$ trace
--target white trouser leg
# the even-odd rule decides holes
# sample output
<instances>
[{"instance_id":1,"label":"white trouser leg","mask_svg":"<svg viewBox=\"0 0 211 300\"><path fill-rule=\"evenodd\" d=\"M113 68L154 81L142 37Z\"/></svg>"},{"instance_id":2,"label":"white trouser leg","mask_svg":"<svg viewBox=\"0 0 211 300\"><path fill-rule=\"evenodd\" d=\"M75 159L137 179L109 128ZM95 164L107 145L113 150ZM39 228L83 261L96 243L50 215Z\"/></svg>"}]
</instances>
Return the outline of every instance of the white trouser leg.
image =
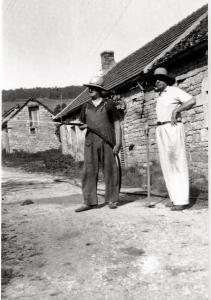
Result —
<instances>
[{"instance_id":1,"label":"white trouser leg","mask_svg":"<svg viewBox=\"0 0 211 300\"><path fill-rule=\"evenodd\" d=\"M159 154L161 167L170 199L174 205L184 205L189 204L189 177L187 160L185 146L185 137L183 123L179 123L175 126L173 126L169 123L157 127L156 132Z\"/></svg>"}]
</instances>

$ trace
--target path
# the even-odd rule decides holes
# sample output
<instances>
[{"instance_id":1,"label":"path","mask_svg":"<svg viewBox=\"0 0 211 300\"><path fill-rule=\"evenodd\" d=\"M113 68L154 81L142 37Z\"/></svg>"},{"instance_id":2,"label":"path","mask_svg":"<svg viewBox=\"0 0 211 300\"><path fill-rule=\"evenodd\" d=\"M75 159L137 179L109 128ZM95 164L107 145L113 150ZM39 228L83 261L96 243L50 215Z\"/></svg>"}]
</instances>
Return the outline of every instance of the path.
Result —
<instances>
[{"instance_id":1,"label":"path","mask_svg":"<svg viewBox=\"0 0 211 300\"><path fill-rule=\"evenodd\" d=\"M11 300L15 299L46 300L50 299L67 300L169 300L203 300L208 299L207 294L208 239L207 226L207 205L197 205L188 210L181 212L172 212L161 203L154 208L147 208L145 199L124 198L117 210L110 210L107 206L94 210L77 214L73 211L82 202L81 189L67 182L58 182L54 176L43 174L30 174L14 169L3 169L2 229L3 247L3 273L4 277L2 299ZM30 205L21 206L25 199L31 199L34 203Z\"/></svg>"}]
</instances>

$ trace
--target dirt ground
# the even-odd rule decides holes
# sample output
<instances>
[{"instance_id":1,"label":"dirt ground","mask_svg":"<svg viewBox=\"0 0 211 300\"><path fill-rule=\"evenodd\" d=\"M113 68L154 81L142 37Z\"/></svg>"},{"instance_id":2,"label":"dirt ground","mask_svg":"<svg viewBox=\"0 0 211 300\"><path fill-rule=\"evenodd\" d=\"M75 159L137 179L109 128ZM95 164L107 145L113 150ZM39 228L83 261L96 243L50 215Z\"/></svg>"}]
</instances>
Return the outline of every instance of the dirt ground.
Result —
<instances>
[{"instance_id":1,"label":"dirt ground","mask_svg":"<svg viewBox=\"0 0 211 300\"><path fill-rule=\"evenodd\" d=\"M82 202L81 190L71 181L64 181L53 176L42 174L30 174L16 169L4 168L2 177L2 299L22 299L95 300L188 300L201 300L208 299L208 253L207 202L197 203L189 209L179 212L174 212L165 207L163 201L154 208L147 208L147 199L129 196L121 196L119 207L114 211L103 205L103 197L99 196L101 208L76 214L74 211ZM26 200L34 202L26 206L21 204Z\"/></svg>"}]
</instances>

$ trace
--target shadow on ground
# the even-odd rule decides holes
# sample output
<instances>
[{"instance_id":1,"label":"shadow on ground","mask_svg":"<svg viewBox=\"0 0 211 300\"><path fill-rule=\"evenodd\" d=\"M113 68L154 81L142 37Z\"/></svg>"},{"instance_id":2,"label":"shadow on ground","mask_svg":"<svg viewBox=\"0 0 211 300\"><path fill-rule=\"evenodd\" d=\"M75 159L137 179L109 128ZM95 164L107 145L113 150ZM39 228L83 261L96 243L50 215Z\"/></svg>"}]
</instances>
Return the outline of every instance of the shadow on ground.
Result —
<instances>
[{"instance_id":1,"label":"shadow on ground","mask_svg":"<svg viewBox=\"0 0 211 300\"><path fill-rule=\"evenodd\" d=\"M28 189L28 188L36 190L39 189L46 187L44 186L48 186L55 183L53 182L45 182L27 181L17 181L19 182L12 181L8 181L4 183L2 183L2 188L4 192L5 193L18 191Z\"/></svg>"}]
</instances>

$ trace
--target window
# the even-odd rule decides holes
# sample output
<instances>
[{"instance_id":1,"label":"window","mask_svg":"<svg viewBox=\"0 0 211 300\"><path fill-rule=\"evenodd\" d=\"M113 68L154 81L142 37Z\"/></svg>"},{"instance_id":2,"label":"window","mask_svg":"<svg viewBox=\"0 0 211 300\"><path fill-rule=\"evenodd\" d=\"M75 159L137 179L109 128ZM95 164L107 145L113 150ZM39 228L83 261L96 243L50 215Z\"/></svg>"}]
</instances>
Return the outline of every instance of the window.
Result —
<instances>
[{"instance_id":1,"label":"window","mask_svg":"<svg viewBox=\"0 0 211 300\"><path fill-rule=\"evenodd\" d=\"M31 106L33 107L29 107L29 112L30 128L30 132L31 134L35 134L37 131L38 124L39 120L39 106Z\"/></svg>"}]
</instances>

